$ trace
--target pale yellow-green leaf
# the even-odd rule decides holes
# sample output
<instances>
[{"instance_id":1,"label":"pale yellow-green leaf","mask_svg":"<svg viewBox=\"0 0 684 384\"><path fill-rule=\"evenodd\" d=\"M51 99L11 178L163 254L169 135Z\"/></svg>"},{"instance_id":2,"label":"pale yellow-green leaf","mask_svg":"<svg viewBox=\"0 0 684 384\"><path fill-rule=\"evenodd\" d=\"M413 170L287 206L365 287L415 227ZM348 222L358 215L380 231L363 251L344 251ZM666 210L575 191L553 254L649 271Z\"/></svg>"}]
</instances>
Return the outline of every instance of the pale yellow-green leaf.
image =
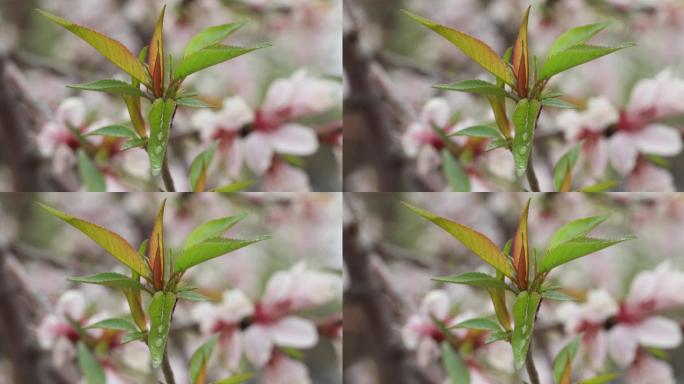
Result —
<instances>
[{"instance_id":1,"label":"pale yellow-green leaf","mask_svg":"<svg viewBox=\"0 0 684 384\"><path fill-rule=\"evenodd\" d=\"M407 11L403 9L403 12L416 21L436 32L458 47L462 52L495 76L510 85L514 85L514 80L511 72L506 64L490 46L478 39L463 32L441 25L430 20Z\"/></svg>"},{"instance_id":2,"label":"pale yellow-green leaf","mask_svg":"<svg viewBox=\"0 0 684 384\"><path fill-rule=\"evenodd\" d=\"M117 234L96 224L74 217L68 214L55 209L41 203L37 203L44 209L53 215L76 228L89 237L104 249L124 264L140 275L145 277L149 277L149 272L142 258L138 253L124 238Z\"/></svg>"},{"instance_id":3,"label":"pale yellow-green leaf","mask_svg":"<svg viewBox=\"0 0 684 384\"><path fill-rule=\"evenodd\" d=\"M461 242L467 248L478 256L484 261L489 264L509 278L514 279L515 273L511 263L506 255L487 237L481 233L465 226L434 214L430 212L411 205L407 203L403 204L417 214L439 226Z\"/></svg>"},{"instance_id":4,"label":"pale yellow-green leaf","mask_svg":"<svg viewBox=\"0 0 684 384\"><path fill-rule=\"evenodd\" d=\"M71 22L67 20L41 10L39 12L49 19L73 33L89 44L109 60L141 83L148 84L148 79L147 72L143 64L121 43L103 34L88 28Z\"/></svg>"}]
</instances>

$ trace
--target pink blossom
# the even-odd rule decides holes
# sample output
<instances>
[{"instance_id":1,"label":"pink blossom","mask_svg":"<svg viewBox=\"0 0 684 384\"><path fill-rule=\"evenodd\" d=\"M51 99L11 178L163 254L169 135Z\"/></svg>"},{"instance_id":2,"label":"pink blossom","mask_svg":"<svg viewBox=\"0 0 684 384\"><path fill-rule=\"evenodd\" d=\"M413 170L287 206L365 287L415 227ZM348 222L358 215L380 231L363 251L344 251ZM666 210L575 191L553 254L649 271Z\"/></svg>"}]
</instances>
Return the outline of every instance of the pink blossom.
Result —
<instances>
[{"instance_id":1,"label":"pink blossom","mask_svg":"<svg viewBox=\"0 0 684 384\"><path fill-rule=\"evenodd\" d=\"M451 323L450 312L451 303L448 294L442 290L432 290L422 299L418 313L411 314L402 329L401 333L404 344L409 350L416 350L418 362L421 366L425 366L441 354L439 344L444 340L444 336L439 328L434 322L433 317L446 323Z\"/></svg>"},{"instance_id":2,"label":"pink blossom","mask_svg":"<svg viewBox=\"0 0 684 384\"><path fill-rule=\"evenodd\" d=\"M314 154L320 145L314 130L295 121L299 118L323 112L333 107L335 103L335 93L338 87L335 83L309 76L304 70L295 73L290 78L276 80L269 89L261 109L256 114L252 131L245 140L246 162L250 169L258 175L265 173L271 165L274 154L282 154L300 156L306 156Z\"/></svg>"},{"instance_id":3,"label":"pink blossom","mask_svg":"<svg viewBox=\"0 0 684 384\"><path fill-rule=\"evenodd\" d=\"M218 149L219 153L225 159L224 162L228 175L233 178L238 177L242 169L244 157L244 142L240 137L240 131L248 124L254 122L254 112L245 102L241 97L230 97L223 100L222 109L217 112L206 110L202 110L192 116L192 124L199 129L201 139L205 142L212 142L218 140L219 144Z\"/></svg>"},{"instance_id":4,"label":"pink blossom","mask_svg":"<svg viewBox=\"0 0 684 384\"><path fill-rule=\"evenodd\" d=\"M406 155L413 158L417 158L418 162L417 165L419 173L424 174L428 173L441 164L441 159L438 152L445 146L442 140L432 127L436 127L446 132L454 131L454 127L450 125L451 110L447 100L443 98L432 98L422 108L419 121L412 123L403 135L401 139L401 144Z\"/></svg>"},{"instance_id":5,"label":"pink blossom","mask_svg":"<svg viewBox=\"0 0 684 384\"><path fill-rule=\"evenodd\" d=\"M273 357L264 368L261 374L260 382L264 384L309 384L312 382L309 376L307 367L303 363L288 357L284 354L280 352L275 352Z\"/></svg>"},{"instance_id":6,"label":"pink blossom","mask_svg":"<svg viewBox=\"0 0 684 384\"><path fill-rule=\"evenodd\" d=\"M263 178L261 188L262 191L270 191L277 192L281 191L296 192L307 192L311 191L309 177L305 171L299 168L287 164L284 160L276 159L271 167L266 173Z\"/></svg>"},{"instance_id":7,"label":"pink blossom","mask_svg":"<svg viewBox=\"0 0 684 384\"><path fill-rule=\"evenodd\" d=\"M86 301L84 296L80 291L74 290L68 290L62 294L58 300L54 313L48 314L42 321L36 330L37 339L43 349L52 349L52 358L56 365L61 366L76 355L74 345L80 338L78 333L71 324L70 321L81 322L85 321L86 309Z\"/></svg>"},{"instance_id":8,"label":"pink blossom","mask_svg":"<svg viewBox=\"0 0 684 384\"><path fill-rule=\"evenodd\" d=\"M675 384L675 379L672 368L665 362L654 358L641 351L633 365L629 368L625 377L625 384Z\"/></svg>"},{"instance_id":9,"label":"pink blossom","mask_svg":"<svg viewBox=\"0 0 684 384\"><path fill-rule=\"evenodd\" d=\"M276 346L304 349L314 347L318 341L318 333L315 325L312 321L292 314L293 312L323 304L333 299L337 288L337 280L333 275L309 270L302 261L289 270L277 272L269 279L262 299L255 307L252 323L245 332L245 354L252 364L258 367L262 367L269 362Z\"/></svg>"},{"instance_id":10,"label":"pink blossom","mask_svg":"<svg viewBox=\"0 0 684 384\"><path fill-rule=\"evenodd\" d=\"M604 323L610 318L618 313L619 309L618 304L606 290L595 290L588 293L586 302L579 305L575 303L565 303L558 307L556 314L559 319L564 322L564 329L569 334L574 334L583 333L582 339L583 353L587 361L593 369L598 370L603 366L608 352L608 346L607 335L604 329Z\"/></svg>"},{"instance_id":11,"label":"pink blossom","mask_svg":"<svg viewBox=\"0 0 684 384\"><path fill-rule=\"evenodd\" d=\"M219 345L224 353L225 364L227 369L231 371L237 371L242 357L243 349L243 334L240 328L240 322L245 318L254 314L254 305L242 291L234 289L224 292L222 301L217 305L206 303L201 303L194 307L192 311L192 316L199 324L200 332L206 335L215 333L219 333Z\"/></svg>"}]
</instances>

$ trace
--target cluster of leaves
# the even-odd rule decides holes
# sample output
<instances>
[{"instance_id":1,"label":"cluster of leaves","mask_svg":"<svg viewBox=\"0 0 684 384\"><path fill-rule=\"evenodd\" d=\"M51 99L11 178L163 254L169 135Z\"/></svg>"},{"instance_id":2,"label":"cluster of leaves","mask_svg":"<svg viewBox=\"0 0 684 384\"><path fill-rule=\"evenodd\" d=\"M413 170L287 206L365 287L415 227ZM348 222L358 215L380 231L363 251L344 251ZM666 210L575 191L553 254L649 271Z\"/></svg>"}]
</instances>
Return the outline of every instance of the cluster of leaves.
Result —
<instances>
[{"instance_id":1,"label":"cluster of leaves","mask_svg":"<svg viewBox=\"0 0 684 384\"><path fill-rule=\"evenodd\" d=\"M75 217L40 203L41 207L53 215L84 233L130 270L130 276L113 272L108 272L87 276L73 277L68 280L80 283L95 284L121 289L128 301L131 318L111 318L89 325L90 328L100 328L124 331L123 343L139 340L145 342L149 347L153 367L158 368L164 359L170 324L177 300L207 301L207 298L195 291L196 287L185 283L182 279L185 271L194 266L244 247L269 238L265 236L249 239L235 239L223 237L224 233L244 219L245 214L214 219L198 226L188 235L178 256L172 257L171 252L165 247L163 225L165 201L161 205L149 238L142 242L138 250L118 234L96 224ZM212 352L216 340L212 339L195 353L190 364L190 370L193 384L203 384L207 362ZM104 383L103 375L94 372L103 370L85 346L79 346L79 361L89 384ZM152 295L146 311L142 305L142 292ZM219 383L237 383L240 381L223 381ZM89 377L98 377L90 381Z\"/></svg>"},{"instance_id":2,"label":"cluster of leaves","mask_svg":"<svg viewBox=\"0 0 684 384\"><path fill-rule=\"evenodd\" d=\"M106 58L130 76L130 83L118 80L108 79L82 84L69 85L70 88L120 95L126 104L131 121L130 125L113 125L104 127L88 134L127 139L120 149L143 148L148 153L153 176L159 175L165 167L167 146L174 116L178 106L197 108L210 107L196 98L197 94L181 89L184 80L189 76L206 68L222 63L258 49L270 46L267 42L251 47L239 47L222 44L225 39L245 25L246 21L241 21L210 27L200 32L190 40L185 49L183 57L177 64L171 55L165 55L163 33L165 6L161 12L149 45L143 48L137 57L120 42L103 34L46 12L40 11L46 17L74 34L90 45ZM210 161L207 154L203 152L195 161L200 166L194 167L190 178L194 177L193 190L203 190L207 171ZM141 99L147 99L151 104L147 117L147 125L142 112ZM92 174L93 165L86 159L80 162L91 172L80 172L84 174ZM167 189L173 189L171 185L165 181ZM81 133L75 132L79 138ZM227 188L234 189L235 185Z\"/></svg>"},{"instance_id":3,"label":"cluster of leaves","mask_svg":"<svg viewBox=\"0 0 684 384\"><path fill-rule=\"evenodd\" d=\"M607 27L610 23L601 23L582 26L568 30L556 39L550 48L543 64L539 64L539 58L529 55L528 32L528 20L531 7L528 7L524 15L514 47L509 47L502 59L490 46L478 39L458 30L450 28L404 10L411 18L442 36L456 46L467 56L496 77L496 83L480 80L467 80L450 84L435 85L437 89L464 92L487 96L496 120L494 125L480 125L457 131L455 135L492 139L486 150L506 148L512 152L515 162L515 172L518 177L524 175L531 167L530 161L535 130L539 116L543 107L574 108L574 106L561 99L562 95L547 88L549 80L555 75L622 49L634 46L631 42L613 47L605 47L586 44L589 40ZM573 167L567 162L556 166L556 178L560 178L561 182L555 184L558 190L569 189ZM516 105L512 114L513 130L507 112L506 99L512 100ZM445 132L438 132L442 137ZM532 190L539 189L532 185Z\"/></svg>"},{"instance_id":4,"label":"cluster of leaves","mask_svg":"<svg viewBox=\"0 0 684 384\"><path fill-rule=\"evenodd\" d=\"M433 278L437 282L460 284L484 288L488 291L496 314L495 318L475 318L456 325L455 327L482 330L490 332L487 343L504 340L512 344L516 369L521 369L527 361L536 318L542 299L565 301L574 299L561 291L562 288L547 281L548 274L555 268L571 261L634 238L628 237L616 239L600 239L587 236L589 232L605 221L608 216L596 216L579 219L565 224L554 233L543 256L539 257L535 249L530 249L528 239L528 213L531 199L525 204L514 239L509 240L501 250L485 235L470 228L427 211L405 203L413 212L437 225L458 240L468 249L496 270L495 276L479 272L469 272L458 275ZM562 380L556 377L556 383L566 384L570 382L571 363L577 348L572 344L558 355L556 371L561 371ZM506 292L512 293L515 297L512 307L512 317L507 306ZM456 358L452 350L445 355L445 365ZM447 366L447 373L455 368ZM448 344L443 348L452 349Z\"/></svg>"}]
</instances>

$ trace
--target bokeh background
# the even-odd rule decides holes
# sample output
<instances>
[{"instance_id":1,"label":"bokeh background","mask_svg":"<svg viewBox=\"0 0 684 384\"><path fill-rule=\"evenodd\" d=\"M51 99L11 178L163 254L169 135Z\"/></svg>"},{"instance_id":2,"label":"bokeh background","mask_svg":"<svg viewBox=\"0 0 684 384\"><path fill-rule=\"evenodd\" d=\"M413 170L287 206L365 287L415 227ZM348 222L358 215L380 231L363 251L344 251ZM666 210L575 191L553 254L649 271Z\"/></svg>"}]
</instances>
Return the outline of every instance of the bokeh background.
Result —
<instances>
[{"instance_id":1,"label":"bokeh background","mask_svg":"<svg viewBox=\"0 0 684 384\"><path fill-rule=\"evenodd\" d=\"M684 242L680 236L684 223L684 199L678 194L616 194L438 193L348 193L345 197L345 264L347 273L344 312L344 378L346 383L446 383L439 349L440 331L431 325L431 315L448 317L453 322L492 315L494 311L486 290L453 284L439 285L431 277L453 275L471 271L493 272L483 262L442 229L418 216L402 205L404 201L470 227L488 236L500 247L515 235L522 208L527 198L532 197L529 216L529 243L542 255L551 236L561 225L578 218L608 214L608 220L591 233L592 237L612 239L635 234L635 239L566 264L551 272L549 280L564 287L564 292L578 299L572 303L544 300L538 316L535 339L535 358L543 383L552 383L553 357L568 339L576 333L577 319L598 325L594 330L607 335L623 320L615 312L606 316L607 309L640 297L659 301L682 296L676 291L684 285ZM664 349L641 349L655 359L658 368L648 372L642 360L626 369L616 365L613 359L627 356L629 348L601 354L599 344L583 344L573 366L573 382L579 382L597 372L617 372L621 375L611 383L684 383L684 362L682 358L681 329L684 325L684 301L677 299L666 309L647 314L666 317L681 336L667 336L677 347ZM511 346L501 341L484 347L475 335L453 330L460 343L460 355L470 368L472 383L519 383L513 372ZM650 276L650 288L634 279L640 276ZM416 328L420 330L419 343L415 343ZM677 280L676 288L668 282ZM635 328L628 336L637 335Z\"/></svg>"},{"instance_id":2,"label":"bokeh background","mask_svg":"<svg viewBox=\"0 0 684 384\"><path fill-rule=\"evenodd\" d=\"M197 92L201 100L213 106L214 118L197 119L200 109L181 108L176 116L170 147L171 167L179 191L187 191L188 168L195 156L215 141L222 141L208 177L210 188L246 179L257 181L251 190L299 191L303 190L336 191L341 189L341 42L342 0L265 1L257 0L73 0L5 0L0 3L0 71L3 91L0 125L3 131L0 170L0 191L84 191L75 153L79 144L70 139L64 122L70 122L87 131L106 124L126 122L125 106L120 97L91 92L81 92L65 88L66 84L83 83L120 75L120 71L80 39L41 16L35 9L39 8L102 32L120 41L136 54L148 44L162 5L167 4L164 33L167 51L178 59L194 34L207 27L247 19L251 21L227 40L227 44L246 46L269 41L273 46L217 66L188 78L185 88ZM256 174L242 164L244 155L232 147L232 142L242 140L250 128L238 126L238 137L218 134L219 128L234 129L236 116L222 110L223 100L235 96L256 113L265 106L266 94L277 79L291 79L296 73L305 74L308 81L290 81L301 95L286 97L285 103L304 99L313 110L290 122L300 124L311 130L318 143L315 151L302 156L275 155L268 172ZM87 151L105 177L108 191L157 191L156 183L151 178L143 150L116 151L120 143L109 143L107 151ZM104 145L91 136L89 140L99 149Z\"/></svg>"},{"instance_id":3,"label":"bokeh background","mask_svg":"<svg viewBox=\"0 0 684 384\"><path fill-rule=\"evenodd\" d=\"M342 314L341 195L321 193L301 194L172 194L138 193L116 194L47 193L43 194L3 194L0 198L0 341L0 384L42 383L76 383L82 378L75 358L75 343L79 338L68 332L65 315L82 316L84 302L89 324L97 319L126 316L127 310L126 299L120 291L96 285L71 283L66 278L110 271L125 272L121 265L82 233L48 214L37 206L38 201L101 225L119 233L135 247L149 235L159 204L167 197L164 226L166 244L176 255L186 236L195 226L211 219L247 212L249 216L228 232L227 237L248 238L266 234L273 238L231 253L191 269L186 275L188 282L199 287L199 292L216 300L209 305L191 301L179 301L174 315L169 345L171 362L178 382L188 382L187 372L190 355L214 333L205 327L207 320L234 316L235 307L221 299L226 292L241 291L250 301L257 303L263 298L270 279L278 273L296 277L296 285L310 284L308 289L298 294L308 295L309 305L290 314L314 323L318 333L318 342L311 348L282 348L273 354L285 365L269 364L261 369L252 368L243 354L239 370L258 373L250 383L273 383L273 377L304 383L341 383L341 318ZM118 346L115 336L109 352L98 347L100 361L107 367L108 383L155 383L147 349L140 341ZM218 380L227 377L229 333L224 335L209 363L207 380ZM287 288L283 287L278 294L287 295ZM143 294L143 306L150 296Z\"/></svg>"},{"instance_id":4,"label":"bokeh background","mask_svg":"<svg viewBox=\"0 0 684 384\"><path fill-rule=\"evenodd\" d=\"M432 85L478 78L490 80L490 76L446 40L405 16L400 10L406 9L442 24L467 32L489 44L500 55L515 42L524 9L532 4L529 25L530 51L542 60L554 39L568 28L611 20L611 25L590 43L611 46L624 42L635 42L637 46L570 70L550 81L550 88L564 93L565 100L579 106L578 115L562 115L563 110L545 108L536 134L535 163L543 191L552 191L553 166L561 155L580 139L587 139L573 179L573 191L600 181L616 180L613 190L655 191L681 190L684 186L684 163L681 151L681 136L684 111L682 99L684 68L684 49L677 42L684 28L684 4L677 0L605 0L543 0L523 1L501 0L424 1L420 0L381 0L371 1L345 1L344 66L348 82L345 104L345 191L442 191L448 189L442 170L439 152L444 145L429 128L438 114L450 116L449 122L436 124L450 132L470 126L494 121L486 98L457 92L445 92L433 89ZM459 163L469 175L472 191L519 191L528 186L513 177L513 157L505 150L483 152L486 143L453 139L459 150ZM623 114L637 109L636 103L663 117L646 121L670 127L658 140L657 149L627 155L627 147L618 143L608 147L615 133L629 128ZM621 166L637 160L636 168L625 170ZM654 79L649 86L637 87L641 81ZM416 125L423 134L407 132ZM583 129L598 135L579 135ZM591 104L598 96L602 102ZM642 143L655 137L639 139Z\"/></svg>"}]
</instances>

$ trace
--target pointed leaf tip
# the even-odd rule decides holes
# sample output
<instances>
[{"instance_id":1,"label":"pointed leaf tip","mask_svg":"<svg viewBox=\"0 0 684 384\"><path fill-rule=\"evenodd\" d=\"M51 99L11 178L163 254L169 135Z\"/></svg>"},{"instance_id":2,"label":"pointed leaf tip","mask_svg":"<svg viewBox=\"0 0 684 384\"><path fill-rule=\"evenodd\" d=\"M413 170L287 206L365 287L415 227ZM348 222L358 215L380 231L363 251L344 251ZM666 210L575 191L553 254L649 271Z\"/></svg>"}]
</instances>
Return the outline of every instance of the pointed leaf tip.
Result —
<instances>
[{"instance_id":1,"label":"pointed leaf tip","mask_svg":"<svg viewBox=\"0 0 684 384\"><path fill-rule=\"evenodd\" d=\"M106 58L141 83L148 84L148 80L147 71L143 64L134 56L128 48L118 41L101 33L80 25L73 23L70 21L49 13L39 9L38 12L60 26L68 30L83 40L94 48Z\"/></svg>"},{"instance_id":2,"label":"pointed leaf tip","mask_svg":"<svg viewBox=\"0 0 684 384\"><path fill-rule=\"evenodd\" d=\"M90 238L105 250L121 262L143 277L149 277L149 272L142 258L134 248L122 237L116 233L93 223L80 219L50 207L37 201L37 204L51 214L74 227Z\"/></svg>"},{"instance_id":3,"label":"pointed leaf tip","mask_svg":"<svg viewBox=\"0 0 684 384\"><path fill-rule=\"evenodd\" d=\"M443 37L459 48L464 54L472 59L486 70L505 82L510 85L514 85L514 79L507 65L491 47L482 41L470 35L455 29L444 26L428 19L412 13L403 9L401 11L414 20L429 28Z\"/></svg>"},{"instance_id":4,"label":"pointed leaf tip","mask_svg":"<svg viewBox=\"0 0 684 384\"><path fill-rule=\"evenodd\" d=\"M483 234L460 224L434 214L405 202L401 203L415 213L437 225L462 243L465 247L506 276L513 279L515 275L514 269L506 255L487 237Z\"/></svg>"}]
</instances>

